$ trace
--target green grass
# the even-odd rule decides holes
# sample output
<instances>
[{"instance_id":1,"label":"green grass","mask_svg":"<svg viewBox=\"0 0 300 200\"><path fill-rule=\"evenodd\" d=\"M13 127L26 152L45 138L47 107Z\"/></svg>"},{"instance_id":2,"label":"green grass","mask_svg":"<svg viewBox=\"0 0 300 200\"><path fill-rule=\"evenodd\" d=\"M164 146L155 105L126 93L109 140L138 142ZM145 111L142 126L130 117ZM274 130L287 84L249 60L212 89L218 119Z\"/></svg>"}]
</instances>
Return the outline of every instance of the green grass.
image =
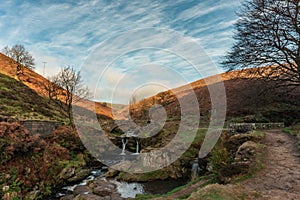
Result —
<instances>
[{"instance_id":1,"label":"green grass","mask_svg":"<svg viewBox=\"0 0 300 200\"><path fill-rule=\"evenodd\" d=\"M193 181L190 182L185 185L180 186L175 188L167 193L163 195L157 194L141 194L137 195L135 199L140 200L156 198L161 197L168 197L181 190L191 186L195 184L204 179L208 179L208 177L204 176L200 177L199 177ZM204 187L209 184L213 183L215 182L209 181L208 182L203 184L200 186L201 188ZM189 194L184 194L180 199L185 199L189 197L191 195Z\"/></svg>"},{"instance_id":2,"label":"green grass","mask_svg":"<svg viewBox=\"0 0 300 200\"><path fill-rule=\"evenodd\" d=\"M206 199L219 200L223 200L224 198L225 197L221 194L220 194L216 191L213 190L211 191L210 192L206 197L202 197Z\"/></svg>"},{"instance_id":3,"label":"green grass","mask_svg":"<svg viewBox=\"0 0 300 200\"><path fill-rule=\"evenodd\" d=\"M292 126L288 127L282 129L283 132L290 134L296 137L298 141L298 146L297 146L300 152L300 125L299 123Z\"/></svg>"},{"instance_id":4,"label":"green grass","mask_svg":"<svg viewBox=\"0 0 300 200\"><path fill-rule=\"evenodd\" d=\"M253 133L255 135L259 137L260 138L264 138L265 136L265 132L263 131L258 130L254 130Z\"/></svg>"},{"instance_id":5,"label":"green grass","mask_svg":"<svg viewBox=\"0 0 300 200\"><path fill-rule=\"evenodd\" d=\"M300 124L298 124L288 127L283 128L282 131L290 134L296 136L300 135Z\"/></svg>"},{"instance_id":6,"label":"green grass","mask_svg":"<svg viewBox=\"0 0 300 200\"><path fill-rule=\"evenodd\" d=\"M39 95L34 91L25 85L21 82L0 73L0 116L4 116L9 117L16 118L20 120L44 120L65 121L65 115L63 115L60 108L56 105L54 101L50 101L47 99Z\"/></svg>"}]
</instances>

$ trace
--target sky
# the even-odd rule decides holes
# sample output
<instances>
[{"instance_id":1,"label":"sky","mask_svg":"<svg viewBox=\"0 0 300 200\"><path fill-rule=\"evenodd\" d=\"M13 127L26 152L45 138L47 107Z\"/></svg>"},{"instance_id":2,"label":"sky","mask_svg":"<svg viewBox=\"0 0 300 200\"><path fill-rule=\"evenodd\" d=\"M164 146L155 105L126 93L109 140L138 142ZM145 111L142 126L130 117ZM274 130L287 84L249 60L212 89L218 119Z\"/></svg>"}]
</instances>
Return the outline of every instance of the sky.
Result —
<instances>
[{"instance_id":1,"label":"sky","mask_svg":"<svg viewBox=\"0 0 300 200\"><path fill-rule=\"evenodd\" d=\"M139 99L156 93L160 91L180 86L213 74L221 73L220 61L233 44L234 24L237 20L236 13L241 5L241 0L144 0L116 1L100 0L50 0L6 1L2 0L0 7L0 48L22 43L35 59L36 71L46 77L58 73L63 66L72 66L81 72L84 84L88 86L92 92L95 100L119 103L126 103L134 95Z\"/></svg>"}]
</instances>

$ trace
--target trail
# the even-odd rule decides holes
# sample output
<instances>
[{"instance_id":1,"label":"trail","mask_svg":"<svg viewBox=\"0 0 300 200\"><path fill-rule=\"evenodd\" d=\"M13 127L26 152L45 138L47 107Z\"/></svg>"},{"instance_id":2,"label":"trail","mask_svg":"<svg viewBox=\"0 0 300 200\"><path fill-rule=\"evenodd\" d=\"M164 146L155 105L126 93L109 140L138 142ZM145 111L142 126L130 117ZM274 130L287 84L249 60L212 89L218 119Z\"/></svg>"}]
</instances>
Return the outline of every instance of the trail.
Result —
<instances>
[{"instance_id":1,"label":"trail","mask_svg":"<svg viewBox=\"0 0 300 200\"><path fill-rule=\"evenodd\" d=\"M254 199L265 200L300 200L300 150L296 146L296 140L289 135L279 130L268 130L266 134L265 138L262 142L266 145L264 161L264 168L260 171L254 177L244 181L239 184L245 192L255 191L261 194L261 196ZM167 197L153 198L156 200L173 200L192 193L197 188L206 181L204 180L185 188Z\"/></svg>"},{"instance_id":2,"label":"trail","mask_svg":"<svg viewBox=\"0 0 300 200\"><path fill-rule=\"evenodd\" d=\"M248 190L256 191L262 194L262 199L273 199L271 200L280 199L280 200L287 199L300 199L300 156L299 151L296 147L296 141L289 135L278 130L270 130L266 132L266 136L264 140L264 144L266 145L266 154L264 160L264 168L256 174L254 178L249 179L241 183L241 186Z\"/></svg>"}]
</instances>

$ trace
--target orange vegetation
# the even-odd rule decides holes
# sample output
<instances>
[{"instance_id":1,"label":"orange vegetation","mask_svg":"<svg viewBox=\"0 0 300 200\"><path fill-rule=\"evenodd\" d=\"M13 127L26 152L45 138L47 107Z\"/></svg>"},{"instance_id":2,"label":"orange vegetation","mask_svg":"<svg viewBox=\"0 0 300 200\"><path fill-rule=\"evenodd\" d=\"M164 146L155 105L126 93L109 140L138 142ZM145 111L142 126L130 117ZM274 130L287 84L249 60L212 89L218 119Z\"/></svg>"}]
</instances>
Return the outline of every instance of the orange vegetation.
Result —
<instances>
[{"instance_id":1,"label":"orange vegetation","mask_svg":"<svg viewBox=\"0 0 300 200\"><path fill-rule=\"evenodd\" d=\"M0 54L0 73L4 74L19 80L24 84L29 87L40 95L46 97L47 92L45 90L43 86L45 82L49 82L49 80L37 73L30 69L26 68L24 68L23 73L16 76L16 67L17 65L15 61L1 53ZM84 100L77 103L75 104L81 107L85 108L89 110L96 110L96 114L103 115L108 117L112 117L111 110L109 107L102 106L101 103L96 103L88 100Z\"/></svg>"}]
</instances>

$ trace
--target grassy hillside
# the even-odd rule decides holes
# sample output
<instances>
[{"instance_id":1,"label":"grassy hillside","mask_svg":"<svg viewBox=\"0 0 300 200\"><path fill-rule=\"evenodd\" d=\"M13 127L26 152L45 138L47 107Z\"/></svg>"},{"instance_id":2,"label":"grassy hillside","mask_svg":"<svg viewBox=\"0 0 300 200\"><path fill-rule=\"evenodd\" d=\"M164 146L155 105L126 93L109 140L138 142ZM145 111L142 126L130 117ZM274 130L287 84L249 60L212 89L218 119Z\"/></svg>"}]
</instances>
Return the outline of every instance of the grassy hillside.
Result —
<instances>
[{"instance_id":1,"label":"grassy hillside","mask_svg":"<svg viewBox=\"0 0 300 200\"><path fill-rule=\"evenodd\" d=\"M0 53L0 73L1 73L10 77L18 80L22 83L27 86L31 89L35 91L38 95L43 96L47 96L47 93L43 87L44 83L48 82L49 80L30 69L24 68L24 73L17 76L16 78L16 67L17 65L15 61L14 61L10 58ZM105 106L100 103L91 102L91 101L86 100L76 103L76 105L84 108L89 110L93 110L95 109L97 114L108 118L112 117L111 111L110 107ZM61 96L60 98L62 99L65 97Z\"/></svg>"},{"instance_id":2,"label":"grassy hillside","mask_svg":"<svg viewBox=\"0 0 300 200\"><path fill-rule=\"evenodd\" d=\"M221 75L226 93L227 121L244 122L285 122L287 125L299 122L300 110L300 88L290 91L286 88L274 88L275 83L271 81L266 82L266 81L252 77L246 76L242 78L239 70L222 74ZM132 117L136 119L144 119L148 120L148 112L150 106L156 103L163 105L166 110L168 115L168 119L180 119L180 105L178 99L185 99L186 102L191 102L193 96L186 85L172 90L179 93L175 96L171 91L162 92L152 97L143 100L130 107L132 112ZM206 84L206 79L202 79L190 84L197 97L202 118L201 121L204 122L209 120L209 112L211 109L210 93ZM194 106L190 106L190 110L194 110ZM212 94L216 96L220 94ZM213 79L213 77L208 78Z\"/></svg>"},{"instance_id":3,"label":"grassy hillside","mask_svg":"<svg viewBox=\"0 0 300 200\"><path fill-rule=\"evenodd\" d=\"M39 95L34 91L27 86L20 82L10 77L0 73L0 115L8 117L16 118L21 120L24 119L47 120L53 120L64 121L65 117L64 115L54 102L52 102L45 98Z\"/></svg>"}]
</instances>

